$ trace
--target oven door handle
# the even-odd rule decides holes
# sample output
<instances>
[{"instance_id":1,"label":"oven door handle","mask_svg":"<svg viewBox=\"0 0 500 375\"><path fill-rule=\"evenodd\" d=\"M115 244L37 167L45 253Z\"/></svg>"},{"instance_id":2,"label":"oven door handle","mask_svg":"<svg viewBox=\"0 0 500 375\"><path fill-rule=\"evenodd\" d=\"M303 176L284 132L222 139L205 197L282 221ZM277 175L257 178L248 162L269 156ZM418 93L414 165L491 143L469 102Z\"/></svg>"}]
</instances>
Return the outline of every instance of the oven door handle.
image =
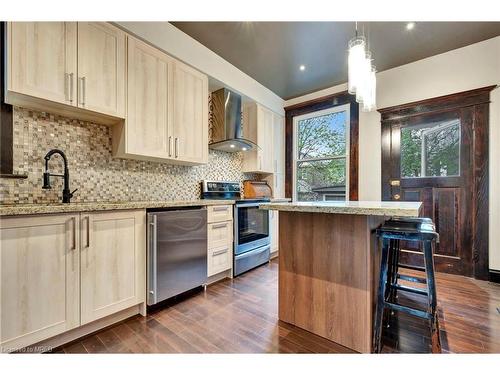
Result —
<instances>
[{"instance_id":1,"label":"oven door handle","mask_svg":"<svg viewBox=\"0 0 500 375\"><path fill-rule=\"evenodd\" d=\"M258 203L250 203L238 204L237 203L235 207L237 208L246 207L258 207L262 204L268 203L270 202L260 202Z\"/></svg>"}]
</instances>

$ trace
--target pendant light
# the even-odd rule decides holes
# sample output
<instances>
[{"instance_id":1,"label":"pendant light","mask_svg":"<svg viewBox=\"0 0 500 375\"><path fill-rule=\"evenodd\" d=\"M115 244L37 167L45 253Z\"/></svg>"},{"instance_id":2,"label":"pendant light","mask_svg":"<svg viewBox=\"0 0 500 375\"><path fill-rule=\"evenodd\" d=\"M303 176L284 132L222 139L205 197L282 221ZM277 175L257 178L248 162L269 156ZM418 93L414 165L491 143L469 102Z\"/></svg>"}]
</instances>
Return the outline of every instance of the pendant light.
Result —
<instances>
[{"instance_id":1,"label":"pendant light","mask_svg":"<svg viewBox=\"0 0 500 375\"><path fill-rule=\"evenodd\" d=\"M350 40L348 46L348 92L356 97L356 101L360 104L363 111L370 111L376 108L376 71L373 62L371 53L367 48L366 37L358 35L357 22L356 25L355 37Z\"/></svg>"}]
</instances>

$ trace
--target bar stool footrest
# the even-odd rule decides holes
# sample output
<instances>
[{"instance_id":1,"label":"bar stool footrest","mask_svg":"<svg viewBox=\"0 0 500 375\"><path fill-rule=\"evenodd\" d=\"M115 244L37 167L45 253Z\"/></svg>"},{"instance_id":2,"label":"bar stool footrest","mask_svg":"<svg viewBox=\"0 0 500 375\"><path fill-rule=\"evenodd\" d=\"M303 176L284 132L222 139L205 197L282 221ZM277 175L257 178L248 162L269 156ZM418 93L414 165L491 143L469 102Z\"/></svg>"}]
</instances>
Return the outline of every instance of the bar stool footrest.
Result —
<instances>
[{"instance_id":1,"label":"bar stool footrest","mask_svg":"<svg viewBox=\"0 0 500 375\"><path fill-rule=\"evenodd\" d=\"M425 278L400 274L398 272L397 277L398 279L416 283L427 284L427 282Z\"/></svg>"},{"instance_id":2,"label":"bar stool footrest","mask_svg":"<svg viewBox=\"0 0 500 375\"><path fill-rule=\"evenodd\" d=\"M423 289L415 288L399 284L391 284L392 287L399 290L406 292L417 294L421 295L428 296L428 292L427 289Z\"/></svg>"},{"instance_id":3,"label":"bar stool footrest","mask_svg":"<svg viewBox=\"0 0 500 375\"><path fill-rule=\"evenodd\" d=\"M411 270L425 272L425 267L415 266L410 265L406 264L398 264L399 269L400 268L409 269Z\"/></svg>"},{"instance_id":4,"label":"bar stool footrest","mask_svg":"<svg viewBox=\"0 0 500 375\"><path fill-rule=\"evenodd\" d=\"M389 308L389 309L403 312L423 319L431 319L432 315L426 311L424 311L412 308L395 303L385 302L385 307Z\"/></svg>"}]
</instances>

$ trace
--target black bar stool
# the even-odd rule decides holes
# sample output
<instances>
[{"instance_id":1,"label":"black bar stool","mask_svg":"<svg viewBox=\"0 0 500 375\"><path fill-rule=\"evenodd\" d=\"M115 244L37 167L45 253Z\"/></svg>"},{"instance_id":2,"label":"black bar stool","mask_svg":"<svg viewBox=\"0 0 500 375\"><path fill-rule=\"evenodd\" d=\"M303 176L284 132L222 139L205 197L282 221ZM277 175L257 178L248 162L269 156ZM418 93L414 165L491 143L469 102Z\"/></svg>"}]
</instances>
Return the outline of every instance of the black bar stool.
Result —
<instances>
[{"instance_id":1,"label":"black bar stool","mask_svg":"<svg viewBox=\"0 0 500 375\"><path fill-rule=\"evenodd\" d=\"M373 351L378 354L381 349L381 343L382 329L385 309L402 312L428 320L431 328L432 353L441 352L441 346L439 334L439 326L437 314L436 283L435 285L433 254L433 244L439 240L439 236L435 231L435 226L430 218L394 218L385 222L376 232L382 242L381 262L374 331L374 338ZM412 266L399 263L400 247L400 240L423 242L423 254L425 267ZM399 304L396 300L399 290L406 292L428 296L428 305L425 311ZM399 273L400 268L423 271L427 274L425 278L404 275ZM398 280L404 280L412 282L426 284L426 288L415 288L399 284Z\"/></svg>"}]
</instances>

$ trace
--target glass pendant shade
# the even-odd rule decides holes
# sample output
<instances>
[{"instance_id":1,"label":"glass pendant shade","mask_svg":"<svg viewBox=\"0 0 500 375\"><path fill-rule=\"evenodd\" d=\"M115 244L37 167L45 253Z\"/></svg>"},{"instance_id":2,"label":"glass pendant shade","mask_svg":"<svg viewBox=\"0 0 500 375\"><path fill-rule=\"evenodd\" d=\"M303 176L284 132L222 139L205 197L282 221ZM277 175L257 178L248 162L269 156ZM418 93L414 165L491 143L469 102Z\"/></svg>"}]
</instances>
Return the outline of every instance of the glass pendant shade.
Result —
<instances>
[{"instance_id":1,"label":"glass pendant shade","mask_svg":"<svg viewBox=\"0 0 500 375\"><path fill-rule=\"evenodd\" d=\"M364 37L360 36L354 38L349 41L348 60L348 92L354 95L357 91L358 86L362 83L362 71L365 58L366 54L366 42Z\"/></svg>"},{"instance_id":2,"label":"glass pendant shade","mask_svg":"<svg viewBox=\"0 0 500 375\"><path fill-rule=\"evenodd\" d=\"M371 54L368 50L364 56L360 67L359 78L359 82L357 86L356 95L356 101L361 104L368 99L368 94L370 90L370 84L369 80L371 69Z\"/></svg>"},{"instance_id":3,"label":"glass pendant shade","mask_svg":"<svg viewBox=\"0 0 500 375\"><path fill-rule=\"evenodd\" d=\"M363 102L362 110L366 112L368 112L374 110L376 106L376 70L375 66L371 66L371 69L369 74L368 83L368 88L366 96L366 98Z\"/></svg>"},{"instance_id":4,"label":"glass pendant shade","mask_svg":"<svg viewBox=\"0 0 500 375\"><path fill-rule=\"evenodd\" d=\"M350 40L348 46L348 90L349 94L354 95L362 110L368 112L376 108L376 70L372 63L372 59L371 52L367 48L366 39L362 36L357 36Z\"/></svg>"}]
</instances>

